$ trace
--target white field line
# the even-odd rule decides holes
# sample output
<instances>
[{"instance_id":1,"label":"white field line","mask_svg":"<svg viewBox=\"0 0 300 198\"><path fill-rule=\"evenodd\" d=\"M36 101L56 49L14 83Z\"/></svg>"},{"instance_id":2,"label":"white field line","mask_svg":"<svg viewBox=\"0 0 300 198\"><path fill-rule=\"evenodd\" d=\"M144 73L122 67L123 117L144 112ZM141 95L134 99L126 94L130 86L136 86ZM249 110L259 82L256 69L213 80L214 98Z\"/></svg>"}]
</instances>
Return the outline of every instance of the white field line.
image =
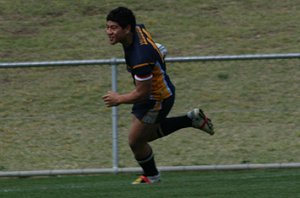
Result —
<instances>
[{"instance_id":1,"label":"white field line","mask_svg":"<svg viewBox=\"0 0 300 198\"><path fill-rule=\"evenodd\" d=\"M0 171L0 177L21 177L42 176L65 175L84 175L91 174L114 173L122 173L137 172L141 172L141 167L131 167L129 168L111 168L89 169L82 169L48 170L43 170L21 171ZM270 169L293 168L300 168L300 163L273 163L269 164L242 164L220 165L211 165L189 166L168 166L158 167L159 170L163 172L164 171L199 171L222 170L240 170L263 169Z\"/></svg>"}]
</instances>

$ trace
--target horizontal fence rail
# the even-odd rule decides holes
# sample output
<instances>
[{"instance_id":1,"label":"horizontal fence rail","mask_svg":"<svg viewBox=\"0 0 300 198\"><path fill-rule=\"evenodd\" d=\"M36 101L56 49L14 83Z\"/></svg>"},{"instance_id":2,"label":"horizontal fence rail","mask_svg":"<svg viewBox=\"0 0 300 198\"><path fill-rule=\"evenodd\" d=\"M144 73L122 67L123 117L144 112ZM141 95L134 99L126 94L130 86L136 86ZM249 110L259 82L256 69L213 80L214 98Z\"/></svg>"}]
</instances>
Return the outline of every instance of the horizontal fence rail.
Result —
<instances>
[{"instance_id":1,"label":"horizontal fence rail","mask_svg":"<svg viewBox=\"0 0 300 198\"><path fill-rule=\"evenodd\" d=\"M242 164L220 165L213 165L191 166L164 166L158 167L159 171L214 171L237 170L244 170L267 169L277 169L296 168L300 168L300 163L273 163L269 164ZM20 177L41 176L65 175L76 175L93 174L97 174L116 173L114 168L103 168L101 169L81 169L59 170L50 170L28 171L0 171L0 177ZM118 173L140 172L143 170L139 167L134 167L130 168L118 168Z\"/></svg>"},{"instance_id":2,"label":"horizontal fence rail","mask_svg":"<svg viewBox=\"0 0 300 198\"><path fill-rule=\"evenodd\" d=\"M242 60L249 60L272 59L287 59L300 58L300 53L288 53L286 54L254 54L236 55L232 55L210 56L202 56L180 57L173 57L165 58L166 62L186 62L205 61L209 61ZM14 62L0 63L0 68L4 68L27 67L42 67L67 66L98 65L124 64L126 59L114 58L109 59L89 60L80 60L58 61L53 61L31 62Z\"/></svg>"},{"instance_id":3,"label":"horizontal fence rail","mask_svg":"<svg viewBox=\"0 0 300 198\"><path fill-rule=\"evenodd\" d=\"M0 176L8 177L11 176L27 176L50 175L79 174L109 173L128 172L133 172L140 171L140 168L119 168L118 165L118 117L117 106L112 109L112 152L113 164L112 168L94 169L82 169L60 170L25 171L0 171ZM0 63L0 69L11 68L41 67L50 67L73 66L81 66L104 65L111 66L112 70L112 90L117 92L117 65L125 63L125 59L112 58L110 59L88 60L78 60L56 61L30 62L8 62ZM165 58L166 62L186 62L209 61L223 61L246 60L280 59L295 59L300 58L300 53L289 53L285 54L257 54L235 55L209 56L174 57ZM246 169L269 168L300 168L300 163L278 163L276 164L256 164L224 165L193 166L160 167L160 171L172 171L195 170L233 170Z\"/></svg>"}]
</instances>

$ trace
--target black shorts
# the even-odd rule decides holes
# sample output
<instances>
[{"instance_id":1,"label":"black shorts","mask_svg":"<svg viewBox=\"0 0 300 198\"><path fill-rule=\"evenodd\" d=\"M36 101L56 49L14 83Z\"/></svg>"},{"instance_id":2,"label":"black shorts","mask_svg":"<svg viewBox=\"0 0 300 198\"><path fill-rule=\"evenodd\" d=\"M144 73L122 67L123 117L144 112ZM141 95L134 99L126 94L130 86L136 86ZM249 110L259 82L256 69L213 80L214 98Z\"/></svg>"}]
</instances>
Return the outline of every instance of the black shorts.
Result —
<instances>
[{"instance_id":1,"label":"black shorts","mask_svg":"<svg viewBox=\"0 0 300 198\"><path fill-rule=\"evenodd\" d=\"M142 103L137 103L133 105L132 110L132 114L134 114L136 118L137 118L144 123L149 124L161 123L167 116L171 109L173 105L175 100L175 96L170 96L170 97L162 101L150 100L147 101Z\"/></svg>"}]
</instances>

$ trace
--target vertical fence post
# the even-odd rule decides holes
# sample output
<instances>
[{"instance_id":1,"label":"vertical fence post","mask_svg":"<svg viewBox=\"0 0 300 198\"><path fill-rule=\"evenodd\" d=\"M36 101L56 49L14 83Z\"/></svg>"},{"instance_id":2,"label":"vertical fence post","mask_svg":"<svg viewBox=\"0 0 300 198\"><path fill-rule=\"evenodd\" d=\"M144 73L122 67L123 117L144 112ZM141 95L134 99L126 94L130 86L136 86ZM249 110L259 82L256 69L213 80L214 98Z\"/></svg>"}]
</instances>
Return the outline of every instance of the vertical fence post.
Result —
<instances>
[{"instance_id":1,"label":"vertical fence post","mask_svg":"<svg viewBox=\"0 0 300 198\"><path fill-rule=\"evenodd\" d=\"M116 106L112 107L112 147L113 167L112 167L115 174L119 173L118 172L118 110ZM112 58L111 60L112 78L112 91L116 92L117 90L117 67L116 58Z\"/></svg>"}]
</instances>

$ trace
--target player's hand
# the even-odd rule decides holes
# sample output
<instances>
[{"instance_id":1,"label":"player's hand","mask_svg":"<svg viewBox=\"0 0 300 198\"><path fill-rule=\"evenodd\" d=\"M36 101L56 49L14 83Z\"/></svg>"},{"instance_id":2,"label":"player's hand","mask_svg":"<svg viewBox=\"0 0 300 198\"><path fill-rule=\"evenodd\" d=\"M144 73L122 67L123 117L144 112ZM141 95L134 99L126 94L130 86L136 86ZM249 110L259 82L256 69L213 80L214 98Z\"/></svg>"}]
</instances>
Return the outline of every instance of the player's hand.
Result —
<instances>
[{"instance_id":1,"label":"player's hand","mask_svg":"<svg viewBox=\"0 0 300 198\"><path fill-rule=\"evenodd\" d=\"M107 94L102 97L102 98L104 102L107 107L118 106L119 104L119 94L115 92L111 91L108 91Z\"/></svg>"}]
</instances>

